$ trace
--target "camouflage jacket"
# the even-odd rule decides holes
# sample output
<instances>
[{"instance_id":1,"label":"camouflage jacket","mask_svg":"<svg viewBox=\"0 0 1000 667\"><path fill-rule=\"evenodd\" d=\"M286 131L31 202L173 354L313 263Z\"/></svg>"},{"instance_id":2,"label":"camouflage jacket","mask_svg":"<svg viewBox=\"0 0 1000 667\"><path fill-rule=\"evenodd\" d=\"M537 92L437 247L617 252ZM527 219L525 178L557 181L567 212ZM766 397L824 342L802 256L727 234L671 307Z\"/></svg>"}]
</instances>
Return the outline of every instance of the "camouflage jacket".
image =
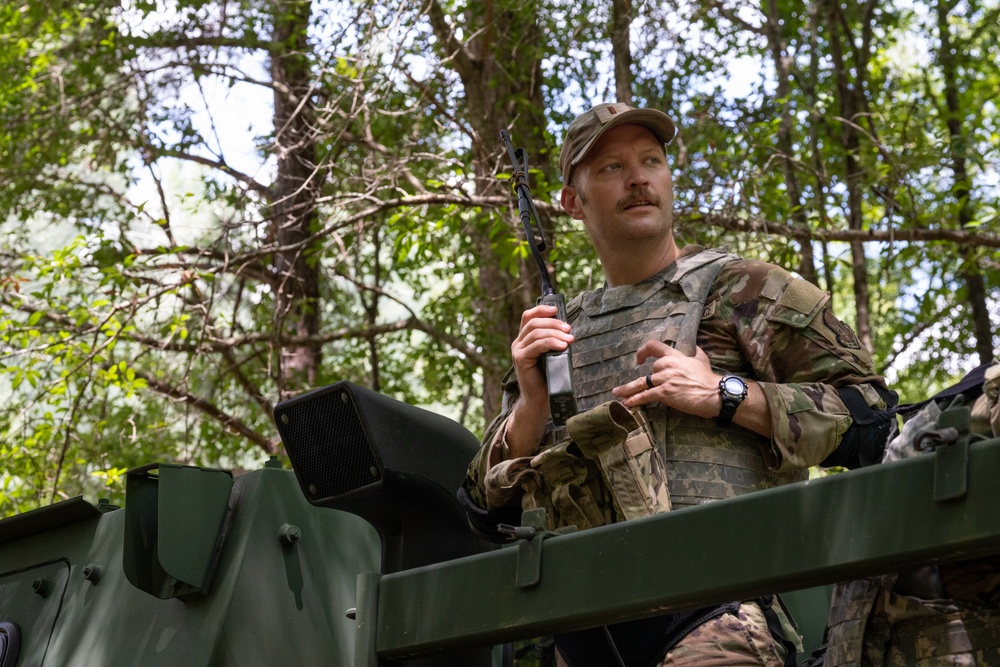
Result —
<instances>
[{"instance_id":1,"label":"camouflage jacket","mask_svg":"<svg viewBox=\"0 0 1000 667\"><path fill-rule=\"evenodd\" d=\"M835 317L829 307L829 295L780 268L761 261L737 258L720 269L706 303L697 335L697 344L703 348L716 372L736 374L760 383L770 409L773 435L762 453L767 465L777 471L803 469L820 463L834 450L853 420L837 389L853 386L867 405L883 410L886 406L874 387L885 390L884 380L874 372L871 358L850 328ZM487 429L480 452L470 466L466 487L476 504L488 508L483 483L490 468L506 458L505 424L519 393L511 371L505 379L502 410ZM674 265L632 288L640 291L650 281L661 281L674 270ZM637 368L627 370L626 381L643 375L648 371ZM554 432L550 429L541 445L552 443L562 435ZM682 249L681 258L703 250L695 245ZM606 393L619 382L619 376L608 375ZM583 295L583 299L603 293L605 289ZM568 320L573 324L574 314L571 303ZM589 380L575 376L577 383ZM628 353L637 350L640 340Z\"/></svg>"}]
</instances>

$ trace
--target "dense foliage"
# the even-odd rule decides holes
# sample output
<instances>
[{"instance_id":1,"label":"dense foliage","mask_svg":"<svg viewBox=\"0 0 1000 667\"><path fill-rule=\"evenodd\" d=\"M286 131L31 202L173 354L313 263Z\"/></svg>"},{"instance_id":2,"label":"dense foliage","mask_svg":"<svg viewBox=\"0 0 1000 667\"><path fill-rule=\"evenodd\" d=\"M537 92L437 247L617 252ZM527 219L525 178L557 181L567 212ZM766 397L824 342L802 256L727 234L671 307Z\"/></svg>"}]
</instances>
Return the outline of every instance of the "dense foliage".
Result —
<instances>
[{"instance_id":1,"label":"dense foliage","mask_svg":"<svg viewBox=\"0 0 1000 667\"><path fill-rule=\"evenodd\" d=\"M76 494L120 497L123 470L155 459L227 467L254 466L281 449L270 415L276 401L343 378L450 415L478 433L497 403L511 338L538 288L506 182L510 168L497 135L507 127L530 156L534 194L555 247L550 256L561 291L571 294L603 280L581 226L558 211L557 141L569 120L595 102L619 99L666 109L682 128L671 154L677 185L677 228L682 241L724 245L793 269L828 290L903 398L912 402L994 355L998 343L1000 131L995 92L1000 86L1000 5L995 1L762 3L526 0L387 2L379 0L95 0L82 2L0 4L0 456L0 511L9 514Z\"/></svg>"}]
</instances>

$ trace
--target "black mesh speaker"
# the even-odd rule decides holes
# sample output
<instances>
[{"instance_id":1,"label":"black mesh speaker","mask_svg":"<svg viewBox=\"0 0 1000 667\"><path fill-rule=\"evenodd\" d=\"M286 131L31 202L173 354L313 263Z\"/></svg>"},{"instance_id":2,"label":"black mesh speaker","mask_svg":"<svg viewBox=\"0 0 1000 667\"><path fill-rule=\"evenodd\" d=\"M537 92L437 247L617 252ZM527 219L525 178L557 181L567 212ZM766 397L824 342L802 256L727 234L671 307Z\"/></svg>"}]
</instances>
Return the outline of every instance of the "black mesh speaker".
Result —
<instances>
[{"instance_id":1,"label":"black mesh speaker","mask_svg":"<svg viewBox=\"0 0 1000 667\"><path fill-rule=\"evenodd\" d=\"M348 383L340 383L277 405L275 412L277 426L299 479L304 493L309 500L321 504L328 499L334 500L345 494L378 482L382 479L381 465L366 433Z\"/></svg>"},{"instance_id":2,"label":"black mesh speaker","mask_svg":"<svg viewBox=\"0 0 1000 667\"><path fill-rule=\"evenodd\" d=\"M303 493L312 504L349 511L365 518L379 531L383 549L383 569L386 573L479 552L481 545L468 527L467 518L454 497L479 446L478 438L455 421L347 382L339 382L276 405L274 419Z\"/></svg>"},{"instance_id":3,"label":"black mesh speaker","mask_svg":"<svg viewBox=\"0 0 1000 667\"><path fill-rule=\"evenodd\" d=\"M348 511L367 519L378 531L382 545L382 573L389 573L479 553L483 545L472 532L455 495L479 446L478 438L452 420L347 382L339 382L276 405L274 419L304 495L312 504ZM486 667L492 663L490 648L475 648L401 661L399 667Z\"/></svg>"}]
</instances>

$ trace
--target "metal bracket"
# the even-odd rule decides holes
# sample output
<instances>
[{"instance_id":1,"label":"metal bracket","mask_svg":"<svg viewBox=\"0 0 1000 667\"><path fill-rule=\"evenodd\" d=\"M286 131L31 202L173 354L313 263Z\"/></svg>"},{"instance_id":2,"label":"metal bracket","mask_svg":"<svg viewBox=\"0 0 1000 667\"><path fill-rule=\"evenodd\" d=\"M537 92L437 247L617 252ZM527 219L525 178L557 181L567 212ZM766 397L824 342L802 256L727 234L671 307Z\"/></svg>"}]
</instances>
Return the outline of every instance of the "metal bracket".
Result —
<instances>
[{"instance_id":1,"label":"metal bracket","mask_svg":"<svg viewBox=\"0 0 1000 667\"><path fill-rule=\"evenodd\" d=\"M500 531L517 538L517 561L515 579L516 588L530 588L540 583L542 548L542 544L545 538L573 533L577 530L576 526L566 526L553 531L544 530L546 519L546 510L542 508L536 508L522 513L521 526L515 526L502 525L498 527Z\"/></svg>"},{"instance_id":2,"label":"metal bracket","mask_svg":"<svg viewBox=\"0 0 1000 667\"><path fill-rule=\"evenodd\" d=\"M963 406L943 411L938 420L939 430L931 433L937 434L930 445L926 444L927 437L919 446L934 449L935 462L934 471L934 485L933 496L935 501L953 500L964 497L968 489L968 471L971 411L969 407Z\"/></svg>"}]
</instances>

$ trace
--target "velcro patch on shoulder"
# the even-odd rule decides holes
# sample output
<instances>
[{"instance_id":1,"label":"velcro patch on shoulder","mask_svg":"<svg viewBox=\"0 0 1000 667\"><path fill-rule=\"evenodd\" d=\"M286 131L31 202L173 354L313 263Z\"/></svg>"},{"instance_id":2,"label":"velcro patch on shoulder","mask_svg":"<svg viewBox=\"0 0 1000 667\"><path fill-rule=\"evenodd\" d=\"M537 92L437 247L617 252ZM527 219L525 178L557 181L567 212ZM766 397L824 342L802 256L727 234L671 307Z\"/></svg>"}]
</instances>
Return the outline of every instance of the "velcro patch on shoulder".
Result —
<instances>
[{"instance_id":1,"label":"velcro patch on shoulder","mask_svg":"<svg viewBox=\"0 0 1000 667\"><path fill-rule=\"evenodd\" d=\"M772 270L767 277L762 288L760 293L761 297L773 301L777 301L785 290L785 286L789 283L789 275L782 271Z\"/></svg>"},{"instance_id":2,"label":"velcro patch on shoulder","mask_svg":"<svg viewBox=\"0 0 1000 667\"><path fill-rule=\"evenodd\" d=\"M768 315L768 319L799 327L807 326L816 316L829 300L828 294L807 281L800 279L792 279L787 285L777 302Z\"/></svg>"},{"instance_id":3,"label":"velcro patch on shoulder","mask_svg":"<svg viewBox=\"0 0 1000 667\"><path fill-rule=\"evenodd\" d=\"M792 281L782 295L778 304L804 314L812 313L825 304L829 297L826 293L811 283L805 280L798 279Z\"/></svg>"}]
</instances>

